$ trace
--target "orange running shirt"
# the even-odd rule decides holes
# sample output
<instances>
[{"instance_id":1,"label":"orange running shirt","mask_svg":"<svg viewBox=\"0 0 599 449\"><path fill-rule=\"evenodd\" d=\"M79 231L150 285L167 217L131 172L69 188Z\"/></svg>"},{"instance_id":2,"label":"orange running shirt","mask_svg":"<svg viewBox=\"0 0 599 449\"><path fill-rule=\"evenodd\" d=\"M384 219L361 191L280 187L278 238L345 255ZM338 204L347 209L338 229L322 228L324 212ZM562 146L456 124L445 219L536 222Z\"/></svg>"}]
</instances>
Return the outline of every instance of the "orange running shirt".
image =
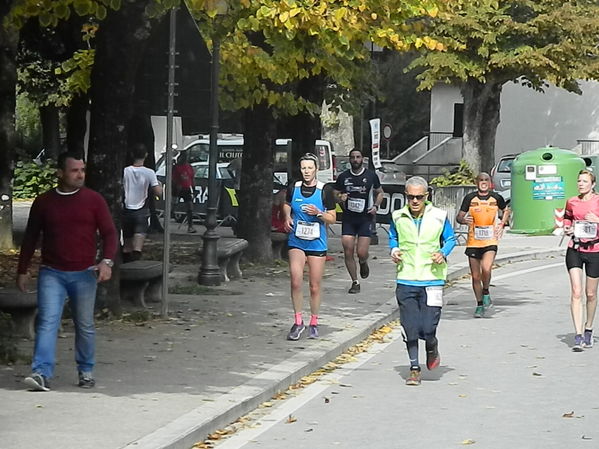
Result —
<instances>
[{"instance_id":1,"label":"orange running shirt","mask_svg":"<svg viewBox=\"0 0 599 449\"><path fill-rule=\"evenodd\" d=\"M480 248L498 244L495 237L494 230L498 215L498 211L506 209L506 203L504 198L496 192L492 191L485 195L479 195L478 191L469 193L465 197L459 210L468 213L473 219L473 223L469 225L467 247L473 247Z\"/></svg>"}]
</instances>

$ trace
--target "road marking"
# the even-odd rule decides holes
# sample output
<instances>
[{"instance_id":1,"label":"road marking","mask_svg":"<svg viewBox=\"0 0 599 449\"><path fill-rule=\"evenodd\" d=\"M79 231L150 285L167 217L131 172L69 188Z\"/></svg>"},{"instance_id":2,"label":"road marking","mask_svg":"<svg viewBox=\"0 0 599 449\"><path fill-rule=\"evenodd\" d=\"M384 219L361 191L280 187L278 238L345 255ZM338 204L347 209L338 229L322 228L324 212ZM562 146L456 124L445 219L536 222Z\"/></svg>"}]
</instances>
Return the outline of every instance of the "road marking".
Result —
<instances>
[{"instance_id":1,"label":"road marking","mask_svg":"<svg viewBox=\"0 0 599 449\"><path fill-rule=\"evenodd\" d=\"M304 388L297 396L284 400L269 413L255 421L252 428L242 429L223 442L216 445L215 448L220 449L239 449L269 430L274 426L280 422L287 419L291 415L306 404L332 386L339 384L341 379L360 367L375 357L402 336L398 328L387 335L391 341L375 344L365 352L355 356L358 360L343 365L338 369L323 376L315 382Z\"/></svg>"},{"instance_id":2,"label":"road marking","mask_svg":"<svg viewBox=\"0 0 599 449\"><path fill-rule=\"evenodd\" d=\"M366 363L401 338L401 332L397 329L389 334L390 341L371 347L367 352L357 355L358 360L344 365L337 370L324 376L300 392L297 396L284 400L270 412L253 422L253 427L240 430L229 438L214 447L218 449L239 449L251 442L291 415L333 385L340 383L341 379ZM563 262L530 268L492 277L496 280L519 276L538 271L565 266Z\"/></svg>"},{"instance_id":3,"label":"road marking","mask_svg":"<svg viewBox=\"0 0 599 449\"><path fill-rule=\"evenodd\" d=\"M493 276L492 280L499 280L523 275L534 272L552 268L560 267L564 267L565 263L563 262L546 265L536 267L505 274L496 276Z\"/></svg>"}]
</instances>

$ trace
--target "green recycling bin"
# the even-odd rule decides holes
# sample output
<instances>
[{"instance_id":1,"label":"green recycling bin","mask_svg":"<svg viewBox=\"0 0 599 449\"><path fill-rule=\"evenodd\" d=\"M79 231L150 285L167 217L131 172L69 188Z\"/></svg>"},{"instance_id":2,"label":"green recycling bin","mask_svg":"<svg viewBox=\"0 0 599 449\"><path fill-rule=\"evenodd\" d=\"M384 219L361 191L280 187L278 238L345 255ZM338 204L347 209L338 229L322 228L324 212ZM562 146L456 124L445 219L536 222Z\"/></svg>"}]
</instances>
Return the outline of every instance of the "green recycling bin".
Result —
<instances>
[{"instance_id":1,"label":"green recycling bin","mask_svg":"<svg viewBox=\"0 0 599 449\"><path fill-rule=\"evenodd\" d=\"M511 232L526 234L550 234L555 229L556 209L563 209L568 198L577 195L577 179L579 171L585 168L585 161L577 154L571 151L552 147L547 147L521 153L514 159L511 170L511 208L513 215Z\"/></svg>"}]
</instances>

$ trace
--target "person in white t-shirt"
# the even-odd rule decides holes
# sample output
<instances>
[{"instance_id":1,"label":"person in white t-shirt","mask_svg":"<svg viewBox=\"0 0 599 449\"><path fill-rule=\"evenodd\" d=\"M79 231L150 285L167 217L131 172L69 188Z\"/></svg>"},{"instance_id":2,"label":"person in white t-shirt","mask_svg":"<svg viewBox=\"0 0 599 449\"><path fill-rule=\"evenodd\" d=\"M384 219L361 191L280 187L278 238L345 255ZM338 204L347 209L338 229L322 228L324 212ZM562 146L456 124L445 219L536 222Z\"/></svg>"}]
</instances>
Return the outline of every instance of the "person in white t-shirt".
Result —
<instances>
[{"instance_id":1,"label":"person in white t-shirt","mask_svg":"<svg viewBox=\"0 0 599 449\"><path fill-rule=\"evenodd\" d=\"M124 240L123 255L123 261L128 262L140 259L149 221L150 211L147 203L149 193L158 196L162 196L162 187L158 180L154 171L144 166L144 162L147 155L146 147L142 144L135 144L132 149L133 164L125 167L123 178L124 197L123 208L123 236Z\"/></svg>"}]
</instances>

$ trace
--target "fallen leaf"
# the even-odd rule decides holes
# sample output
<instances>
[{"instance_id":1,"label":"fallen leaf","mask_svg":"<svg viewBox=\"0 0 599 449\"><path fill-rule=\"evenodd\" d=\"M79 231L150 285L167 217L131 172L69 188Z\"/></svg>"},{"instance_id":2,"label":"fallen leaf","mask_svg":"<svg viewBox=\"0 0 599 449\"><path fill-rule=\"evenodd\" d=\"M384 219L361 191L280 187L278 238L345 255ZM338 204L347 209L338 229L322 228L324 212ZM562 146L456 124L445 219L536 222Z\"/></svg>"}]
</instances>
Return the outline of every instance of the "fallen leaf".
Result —
<instances>
[{"instance_id":1,"label":"fallen leaf","mask_svg":"<svg viewBox=\"0 0 599 449\"><path fill-rule=\"evenodd\" d=\"M263 408L272 407L273 405L273 403L271 402L264 402L260 404L260 407L265 407Z\"/></svg>"},{"instance_id":2,"label":"fallen leaf","mask_svg":"<svg viewBox=\"0 0 599 449\"><path fill-rule=\"evenodd\" d=\"M297 417L296 419L293 415L289 415L286 421L286 423L293 423L297 421Z\"/></svg>"},{"instance_id":3,"label":"fallen leaf","mask_svg":"<svg viewBox=\"0 0 599 449\"><path fill-rule=\"evenodd\" d=\"M584 440L592 440L592 437L589 437L585 435L582 435L581 439L582 438Z\"/></svg>"},{"instance_id":4,"label":"fallen leaf","mask_svg":"<svg viewBox=\"0 0 599 449\"><path fill-rule=\"evenodd\" d=\"M574 416L574 411L567 413L565 413L561 416L564 418L573 418Z\"/></svg>"},{"instance_id":5,"label":"fallen leaf","mask_svg":"<svg viewBox=\"0 0 599 449\"><path fill-rule=\"evenodd\" d=\"M324 401L326 404L330 403L330 399L328 397L324 397Z\"/></svg>"},{"instance_id":6,"label":"fallen leaf","mask_svg":"<svg viewBox=\"0 0 599 449\"><path fill-rule=\"evenodd\" d=\"M538 377L542 376L542 374L537 372L533 372L532 375L535 376L540 376Z\"/></svg>"},{"instance_id":7,"label":"fallen leaf","mask_svg":"<svg viewBox=\"0 0 599 449\"><path fill-rule=\"evenodd\" d=\"M467 440L463 440L461 444L464 445L470 445L475 444L475 440L469 439L465 439Z\"/></svg>"}]
</instances>

